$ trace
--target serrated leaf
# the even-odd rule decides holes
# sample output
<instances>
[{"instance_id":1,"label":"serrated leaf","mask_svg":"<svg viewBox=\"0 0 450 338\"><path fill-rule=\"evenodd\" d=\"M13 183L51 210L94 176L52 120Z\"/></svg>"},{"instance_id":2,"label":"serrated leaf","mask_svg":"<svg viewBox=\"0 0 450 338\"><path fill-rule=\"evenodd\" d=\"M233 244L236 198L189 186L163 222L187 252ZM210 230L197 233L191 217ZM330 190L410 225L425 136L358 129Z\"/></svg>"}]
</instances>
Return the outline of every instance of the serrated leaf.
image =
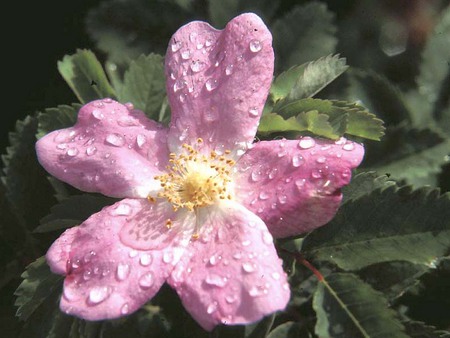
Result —
<instances>
[{"instance_id":1,"label":"serrated leaf","mask_svg":"<svg viewBox=\"0 0 450 338\"><path fill-rule=\"evenodd\" d=\"M437 132L430 129L415 129L405 126L401 126L394 128L388 128L383 142L379 144L371 144L367 149L367 161L365 165L374 169L381 173L387 173L391 175L396 179L401 179L405 180L410 184L415 184L417 179L425 177L440 172L443 165L448 162L448 156L450 153L450 139L445 138Z\"/></svg>"},{"instance_id":2,"label":"serrated leaf","mask_svg":"<svg viewBox=\"0 0 450 338\"><path fill-rule=\"evenodd\" d=\"M345 73L349 86L347 90L346 100L354 102L357 101L369 111L373 113L379 118L383 120L388 125L395 125L405 121L412 121L412 115L407 107L402 94L398 88L394 86L391 82L380 74L369 71L364 71L352 68Z\"/></svg>"},{"instance_id":3,"label":"serrated leaf","mask_svg":"<svg viewBox=\"0 0 450 338\"><path fill-rule=\"evenodd\" d=\"M65 105L60 105L55 108L49 108L42 112L37 115L38 123L38 128L36 136L38 139L55 130L71 127L76 123L77 117L78 112L82 105L76 104L72 104L71 106Z\"/></svg>"},{"instance_id":4,"label":"serrated leaf","mask_svg":"<svg viewBox=\"0 0 450 338\"><path fill-rule=\"evenodd\" d=\"M15 304L18 308L16 315L22 320L26 321L41 304L57 289L61 287L61 283L62 277L51 273L50 269L46 263L45 257L41 257L27 267L26 271L22 274L22 278L24 279L14 294L18 297Z\"/></svg>"},{"instance_id":5,"label":"serrated leaf","mask_svg":"<svg viewBox=\"0 0 450 338\"><path fill-rule=\"evenodd\" d=\"M270 92L275 105L275 111L281 110L284 106L293 101L301 99L308 98L313 96L343 73L348 68L345 58L340 58L339 55L330 55L302 65L293 67L277 76L272 84Z\"/></svg>"},{"instance_id":6,"label":"serrated leaf","mask_svg":"<svg viewBox=\"0 0 450 338\"><path fill-rule=\"evenodd\" d=\"M420 71L417 82L420 95L430 104L430 108L439 100L441 95L448 95L448 82L447 78L450 77L450 7L447 7L442 13L440 18L435 26L431 35L428 39L422 55L422 62L420 67ZM443 107L435 107L440 110ZM432 108L427 111L431 112Z\"/></svg>"},{"instance_id":7,"label":"serrated leaf","mask_svg":"<svg viewBox=\"0 0 450 338\"><path fill-rule=\"evenodd\" d=\"M163 57L156 54L151 54L147 56L142 55L136 60L131 63L129 69L125 72L123 84L118 96L120 102L132 102L134 107L145 112L151 119L158 119L158 115L161 109L165 96L165 79L163 63Z\"/></svg>"},{"instance_id":8,"label":"serrated leaf","mask_svg":"<svg viewBox=\"0 0 450 338\"><path fill-rule=\"evenodd\" d=\"M99 212L104 207L112 204L116 201L115 199L99 195L86 194L84 195L78 195L69 197L51 208L51 213L41 220L41 225L35 229L35 232L40 233L63 229L79 224L95 213Z\"/></svg>"},{"instance_id":9,"label":"serrated leaf","mask_svg":"<svg viewBox=\"0 0 450 338\"><path fill-rule=\"evenodd\" d=\"M439 190L424 187L417 190L406 187L389 186L384 189L374 191L342 206L333 220L326 225L310 233L304 240L302 246L302 252L312 259L332 262L344 270L356 270L369 265L382 262L401 260L432 266L437 257L445 256L450 250L450 193L440 195Z\"/></svg>"},{"instance_id":10,"label":"serrated leaf","mask_svg":"<svg viewBox=\"0 0 450 338\"><path fill-rule=\"evenodd\" d=\"M353 274L341 273L337 273L329 276L320 283L314 296L313 306L317 314L317 321L315 330L317 335L324 338L329 337L337 338L342 337L363 337L367 338L372 337L388 337L405 338L409 337L404 332L404 327L397 319L394 311L389 309L387 300L379 293L363 282Z\"/></svg>"},{"instance_id":11,"label":"serrated leaf","mask_svg":"<svg viewBox=\"0 0 450 338\"><path fill-rule=\"evenodd\" d=\"M16 215L17 219L23 219L28 229L33 229L41 218L55 201L52 196L53 190L46 178L46 173L38 163L35 150L35 144L36 140L35 136L38 126L38 122L36 117L29 116L22 121L16 122L16 131L9 135L10 145L7 149L7 154L1 156L4 163L4 176L1 178L6 191L6 196L10 204L12 210Z\"/></svg>"},{"instance_id":12,"label":"serrated leaf","mask_svg":"<svg viewBox=\"0 0 450 338\"><path fill-rule=\"evenodd\" d=\"M286 69L292 66L317 59L322 56L329 55L334 53L337 42L335 35L336 29L334 25L334 14L327 9L325 4L317 2L311 2L301 6L297 6L287 14L275 22L272 27L272 31L274 38L274 48L277 53L277 64L280 69Z\"/></svg>"},{"instance_id":13,"label":"serrated leaf","mask_svg":"<svg viewBox=\"0 0 450 338\"><path fill-rule=\"evenodd\" d=\"M100 63L92 52L88 50L78 50L74 55L66 55L62 60L58 62L58 69L60 73L81 103L86 103L93 100L107 97L114 98L116 95L114 90L109 83L105 73Z\"/></svg>"},{"instance_id":14,"label":"serrated leaf","mask_svg":"<svg viewBox=\"0 0 450 338\"><path fill-rule=\"evenodd\" d=\"M405 330L411 338L450 338L450 331L438 330L434 327L430 325L426 325L425 323L414 321L403 322L404 327L405 325Z\"/></svg>"},{"instance_id":15,"label":"serrated leaf","mask_svg":"<svg viewBox=\"0 0 450 338\"><path fill-rule=\"evenodd\" d=\"M349 185L343 187L343 198L342 205L350 201L353 201L378 189L383 189L396 184L393 180L389 179L388 175L379 175L375 172L363 172L358 174L353 177Z\"/></svg>"}]
</instances>

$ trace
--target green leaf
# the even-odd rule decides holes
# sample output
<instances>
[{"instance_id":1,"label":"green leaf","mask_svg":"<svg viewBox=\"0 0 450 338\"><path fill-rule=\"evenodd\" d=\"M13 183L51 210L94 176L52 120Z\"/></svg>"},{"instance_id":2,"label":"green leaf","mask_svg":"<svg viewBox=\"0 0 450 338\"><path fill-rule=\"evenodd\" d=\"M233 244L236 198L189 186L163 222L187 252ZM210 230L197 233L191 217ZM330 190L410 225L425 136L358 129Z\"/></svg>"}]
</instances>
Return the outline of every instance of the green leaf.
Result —
<instances>
[{"instance_id":1,"label":"green leaf","mask_svg":"<svg viewBox=\"0 0 450 338\"><path fill-rule=\"evenodd\" d=\"M306 329L302 324L290 321L278 326L268 334L267 338L312 338L312 336Z\"/></svg>"},{"instance_id":2,"label":"green leaf","mask_svg":"<svg viewBox=\"0 0 450 338\"><path fill-rule=\"evenodd\" d=\"M351 68L345 74L349 83L347 90L346 100L359 103L385 122L388 125L394 125L404 121L412 121L412 115L407 107L402 94L399 89L392 84L388 79L377 73L364 71Z\"/></svg>"},{"instance_id":3,"label":"green leaf","mask_svg":"<svg viewBox=\"0 0 450 338\"><path fill-rule=\"evenodd\" d=\"M434 266L437 258L448 254L450 247L450 193L440 195L439 190L424 187L415 191L408 187L389 186L383 190L379 189L343 205L333 220L326 225L310 233L303 241L302 252L313 259L331 262L346 270L356 270L371 264L397 260L404 260L413 263Z\"/></svg>"},{"instance_id":4,"label":"green leaf","mask_svg":"<svg viewBox=\"0 0 450 338\"><path fill-rule=\"evenodd\" d=\"M62 277L52 273L47 265L44 257L41 257L29 265L26 271L22 274L22 278L24 279L14 294L18 297L15 304L18 308L16 315L22 320L26 321L41 304L56 290L61 286Z\"/></svg>"},{"instance_id":5,"label":"green leaf","mask_svg":"<svg viewBox=\"0 0 450 338\"><path fill-rule=\"evenodd\" d=\"M272 314L265 317L256 323L247 325L245 327L245 338L262 338L266 337L270 330L274 322L275 316L275 314Z\"/></svg>"},{"instance_id":6,"label":"green leaf","mask_svg":"<svg viewBox=\"0 0 450 338\"><path fill-rule=\"evenodd\" d=\"M55 130L71 127L76 123L77 117L78 112L82 105L76 104L72 104L71 106L65 105L60 105L55 108L51 108L45 109L45 112L39 113L37 117L38 121L38 128L36 136L38 139Z\"/></svg>"},{"instance_id":7,"label":"green leaf","mask_svg":"<svg viewBox=\"0 0 450 338\"><path fill-rule=\"evenodd\" d=\"M417 79L419 94L429 103L431 107L440 100L440 96L447 95L448 99L448 77L450 77L450 9L448 6L443 12L432 33L428 40L422 55L422 62L419 75ZM435 107L440 110L443 107ZM429 109L429 113L433 109Z\"/></svg>"},{"instance_id":8,"label":"green leaf","mask_svg":"<svg viewBox=\"0 0 450 338\"><path fill-rule=\"evenodd\" d=\"M317 314L317 321L315 331L317 335L324 338L329 337L337 338L342 337L388 337L405 338L409 337L404 332L404 327L398 320L394 311L389 309L387 300L379 293L363 282L353 274L337 273L329 276L321 282L314 296L313 306Z\"/></svg>"},{"instance_id":9,"label":"green leaf","mask_svg":"<svg viewBox=\"0 0 450 338\"><path fill-rule=\"evenodd\" d=\"M353 201L363 196L367 195L371 193L375 190L389 187L397 184L386 175L379 176L376 172L362 172L353 177L349 185L348 185L343 188L343 200L342 204Z\"/></svg>"},{"instance_id":10,"label":"green leaf","mask_svg":"<svg viewBox=\"0 0 450 338\"><path fill-rule=\"evenodd\" d=\"M129 69L125 72L123 84L118 96L121 102L132 102L135 108L142 110L152 119L157 119L165 97L165 78L163 64L163 57L156 54L151 54L147 56L142 55L136 60L131 63Z\"/></svg>"},{"instance_id":11,"label":"green leaf","mask_svg":"<svg viewBox=\"0 0 450 338\"><path fill-rule=\"evenodd\" d=\"M51 213L41 220L41 225L35 229L35 232L40 233L63 229L80 224L81 223L93 214L99 212L104 207L112 204L117 200L115 199L99 195L86 194L84 195L78 195L69 197L51 208Z\"/></svg>"},{"instance_id":12,"label":"green leaf","mask_svg":"<svg viewBox=\"0 0 450 338\"><path fill-rule=\"evenodd\" d=\"M417 179L429 176L440 172L443 165L448 162L448 156L450 153L450 139L445 138L437 132L430 129L424 129L420 130L404 126L392 128L388 128L384 142L377 144L371 144L367 149L367 161L365 165L382 173L387 173L391 175L396 179L401 179L405 180L410 184L415 184ZM376 162L370 161L370 159L378 160Z\"/></svg>"},{"instance_id":13,"label":"green leaf","mask_svg":"<svg viewBox=\"0 0 450 338\"><path fill-rule=\"evenodd\" d=\"M405 327L406 331L411 338L450 338L450 331L438 330L434 327L421 322L413 321L402 322Z\"/></svg>"},{"instance_id":14,"label":"green leaf","mask_svg":"<svg viewBox=\"0 0 450 338\"><path fill-rule=\"evenodd\" d=\"M298 66L293 67L277 76L273 83L270 91L273 101L277 102L274 109L279 110L287 104L293 101L313 96L343 73L348 68L345 58L339 58L339 55L330 55L308 63Z\"/></svg>"},{"instance_id":15,"label":"green leaf","mask_svg":"<svg viewBox=\"0 0 450 338\"><path fill-rule=\"evenodd\" d=\"M38 122L36 117L29 116L22 121L16 122L16 131L9 135L9 140L11 145L7 148L7 154L2 155L4 166L4 175L1 179L4 185L6 192L6 196L10 204L12 210L16 215L17 219L22 219L25 223L28 229L33 229L37 224L39 219L43 217L55 200L52 196L53 190L46 177L46 173L40 165L37 160L35 149L35 144L36 140L35 136L38 126Z\"/></svg>"},{"instance_id":16,"label":"green leaf","mask_svg":"<svg viewBox=\"0 0 450 338\"><path fill-rule=\"evenodd\" d=\"M327 9L325 4L318 2L311 2L302 6L298 6L276 21L272 27L272 31L274 38L274 48L277 53L276 61L279 69L285 69L292 66L314 60L320 57L334 53L337 42L335 35L336 29L334 23L334 14Z\"/></svg>"},{"instance_id":17,"label":"green leaf","mask_svg":"<svg viewBox=\"0 0 450 338\"><path fill-rule=\"evenodd\" d=\"M114 98L116 95L114 90L109 83L105 73L100 63L92 52L88 50L77 50L77 53L72 55L66 55L62 60L58 62L58 69L60 73L81 103L86 103L93 100L108 97Z\"/></svg>"}]
</instances>

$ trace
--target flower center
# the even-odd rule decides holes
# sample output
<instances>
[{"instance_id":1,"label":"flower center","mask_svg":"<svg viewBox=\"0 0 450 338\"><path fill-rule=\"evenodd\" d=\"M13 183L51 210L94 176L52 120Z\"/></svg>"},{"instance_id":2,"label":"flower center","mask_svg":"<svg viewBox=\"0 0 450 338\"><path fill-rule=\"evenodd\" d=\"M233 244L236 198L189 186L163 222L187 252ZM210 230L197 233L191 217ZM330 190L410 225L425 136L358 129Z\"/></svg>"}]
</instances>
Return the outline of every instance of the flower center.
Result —
<instances>
[{"instance_id":1,"label":"flower center","mask_svg":"<svg viewBox=\"0 0 450 338\"><path fill-rule=\"evenodd\" d=\"M225 155L219 155L212 150L209 155L200 154L197 149L192 146L187 144L182 144L183 152L178 155L171 153L167 173L163 175L155 176L155 179L160 181L163 189L157 196L165 198L172 204L175 211L181 208L187 208L190 212L194 209L214 204L217 200L231 199L230 186L230 170L235 163L235 161L226 157L231 151L225 151ZM198 145L204 142L200 137L197 141Z\"/></svg>"}]
</instances>

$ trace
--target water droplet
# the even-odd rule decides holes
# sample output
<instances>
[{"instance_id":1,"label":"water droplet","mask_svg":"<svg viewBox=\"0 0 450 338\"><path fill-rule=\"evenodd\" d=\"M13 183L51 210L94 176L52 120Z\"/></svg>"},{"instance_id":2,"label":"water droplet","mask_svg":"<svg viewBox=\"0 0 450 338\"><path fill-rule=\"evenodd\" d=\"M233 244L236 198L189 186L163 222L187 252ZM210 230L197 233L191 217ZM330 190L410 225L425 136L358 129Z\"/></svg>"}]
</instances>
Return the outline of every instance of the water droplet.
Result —
<instances>
[{"instance_id":1,"label":"water droplet","mask_svg":"<svg viewBox=\"0 0 450 338\"><path fill-rule=\"evenodd\" d=\"M111 289L107 286L96 286L90 290L88 298L88 301L93 304L98 304L106 300L109 296L111 292Z\"/></svg>"},{"instance_id":2,"label":"water droplet","mask_svg":"<svg viewBox=\"0 0 450 338\"><path fill-rule=\"evenodd\" d=\"M327 157L321 156L317 158L316 161L318 163L322 164L326 162L326 158Z\"/></svg>"},{"instance_id":3,"label":"water droplet","mask_svg":"<svg viewBox=\"0 0 450 338\"><path fill-rule=\"evenodd\" d=\"M232 257L237 260L241 259L242 258L242 254L239 252L238 252L234 254L233 255Z\"/></svg>"},{"instance_id":4,"label":"water droplet","mask_svg":"<svg viewBox=\"0 0 450 338\"><path fill-rule=\"evenodd\" d=\"M62 150L63 150L67 149L68 145L65 143L61 143L57 145L56 148Z\"/></svg>"},{"instance_id":5,"label":"water droplet","mask_svg":"<svg viewBox=\"0 0 450 338\"><path fill-rule=\"evenodd\" d=\"M297 179L296 181L295 179L295 184L298 189L301 190L301 188L303 188L306 182L306 179Z\"/></svg>"},{"instance_id":6,"label":"water droplet","mask_svg":"<svg viewBox=\"0 0 450 338\"><path fill-rule=\"evenodd\" d=\"M91 147L86 148L86 153L88 156L92 156L93 155L97 152L97 148L94 146L89 146Z\"/></svg>"},{"instance_id":7,"label":"water droplet","mask_svg":"<svg viewBox=\"0 0 450 338\"><path fill-rule=\"evenodd\" d=\"M352 151L354 148L354 144L352 143L347 143L343 145L342 149L348 151Z\"/></svg>"},{"instance_id":8,"label":"water droplet","mask_svg":"<svg viewBox=\"0 0 450 338\"><path fill-rule=\"evenodd\" d=\"M115 133L111 134L108 134L105 140L108 144L118 147L119 147L123 146L125 142L124 138L120 135Z\"/></svg>"},{"instance_id":9,"label":"water droplet","mask_svg":"<svg viewBox=\"0 0 450 338\"><path fill-rule=\"evenodd\" d=\"M185 86L185 82L182 80L178 80L174 83L173 88L173 90L175 93L180 90L184 88Z\"/></svg>"},{"instance_id":10,"label":"water droplet","mask_svg":"<svg viewBox=\"0 0 450 338\"><path fill-rule=\"evenodd\" d=\"M264 290L265 291L262 287L252 286L249 291L249 295L252 297L256 297L264 295L265 294Z\"/></svg>"},{"instance_id":11,"label":"water droplet","mask_svg":"<svg viewBox=\"0 0 450 338\"><path fill-rule=\"evenodd\" d=\"M255 182L259 181L261 180L263 175L261 170L261 166L260 168L254 169L251 174L251 179Z\"/></svg>"},{"instance_id":12,"label":"water droplet","mask_svg":"<svg viewBox=\"0 0 450 338\"><path fill-rule=\"evenodd\" d=\"M197 42L196 48L199 50L203 48L204 46L204 44L200 42L198 44Z\"/></svg>"},{"instance_id":13,"label":"water droplet","mask_svg":"<svg viewBox=\"0 0 450 338\"><path fill-rule=\"evenodd\" d=\"M80 296L77 292L76 289L73 289L69 287L64 287L63 293L63 297L70 302L72 302L77 300L81 297Z\"/></svg>"},{"instance_id":14,"label":"water droplet","mask_svg":"<svg viewBox=\"0 0 450 338\"><path fill-rule=\"evenodd\" d=\"M129 313L129 307L128 303L126 303L121 307L121 311L120 309L122 315L125 315Z\"/></svg>"},{"instance_id":15,"label":"water droplet","mask_svg":"<svg viewBox=\"0 0 450 338\"><path fill-rule=\"evenodd\" d=\"M167 263L171 263L173 259L173 256L171 252L164 252L163 257L163 262L169 264Z\"/></svg>"},{"instance_id":16,"label":"water droplet","mask_svg":"<svg viewBox=\"0 0 450 338\"><path fill-rule=\"evenodd\" d=\"M117 267L116 274L116 276L119 281L123 281L124 280L129 276L130 272L130 265L125 263L119 263Z\"/></svg>"},{"instance_id":17,"label":"water droplet","mask_svg":"<svg viewBox=\"0 0 450 338\"><path fill-rule=\"evenodd\" d=\"M134 106L133 103L129 102L128 102L124 104L128 111L132 111L134 110Z\"/></svg>"},{"instance_id":18,"label":"water droplet","mask_svg":"<svg viewBox=\"0 0 450 338\"><path fill-rule=\"evenodd\" d=\"M114 216L126 216L130 214L131 212L131 207L130 205L125 203L120 203L116 208L112 210L110 214Z\"/></svg>"},{"instance_id":19,"label":"water droplet","mask_svg":"<svg viewBox=\"0 0 450 338\"><path fill-rule=\"evenodd\" d=\"M91 114L92 114L92 115L95 119L100 120L104 118L104 117L103 113L99 110L98 109L94 109Z\"/></svg>"},{"instance_id":20,"label":"water droplet","mask_svg":"<svg viewBox=\"0 0 450 338\"><path fill-rule=\"evenodd\" d=\"M234 69L234 65L232 64L228 65L227 65L225 69L225 74L228 76L232 74L234 70L233 67Z\"/></svg>"},{"instance_id":21,"label":"water droplet","mask_svg":"<svg viewBox=\"0 0 450 338\"><path fill-rule=\"evenodd\" d=\"M259 52L262 48L262 45L260 41L255 39L253 40L251 40L249 44L249 49L250 47L251 52L255 53Z\"/></svg>"},{"instance_id":22,"label":"water droplet","mask_svg":"<svg viewBox=\"0 0 450 338\"><path fill-rule=\"evenodd\" d=\"M209 304L207 308L207 313L210 314L211 314L216 311L217 307L217 302L215 302L210 304Z\"/></svg>"},{"instance_id":23,"label":"water droplet","mask_svg":"<svg viewBox=\"0 0 450 338\"><path fill-rule=\"evenodd\" d=\"M311 173L311 177L317 179L322 177L322 172L319 170L313 170Z\"/></svg>"},{"instance_id":24,"label":"water droplet","mask_svg":"<svg viewBox=\"0 0 450 338\"><path fill-rule=\"evenodd\" d=\"M181 55L182 59L186 60L190 58L191 57L191 53L190 50L185 50L181 52Z\"/></svg>"},{"instance_id":25,"label":"water droplet","mask_svg":"<svg viewBox=\"0 0 450 338\"><path fill-rule=\"evenodd\" d=\"M263 191L261 191L259 195L259 197L261 200L265 200L269 198L270 196L267 192Z\"/></svg>"},{"instance_id":26,"label":"water droplet","mask_svg":"<svg viewBox=\"0 0 450 338\"><path fill-rule=\"evenodd\" d=\"M101 101L108 104L109 104L113 102L114 101L110 98L105 98Z\"/></svg>"},{"instance_id":27,"label":"water droplet","mask_svg":"<svg viewBox=\"0 0 450 338\"><path fill-rule=\"evenodd\" d=\"M277 174L278 170L277 168L273 168L269 171L268 175L269 179L273 179Z\"/></svg>"},{"instance_id":28,"label":"water droplet","mask_svg":"<svg viewBox=\"0 0 450 338\"><path fill-rule=\"evenodd\" d=\"M150 288L154 283L154 278L152 273L150 272L148 272L146 273L140 277L139 282L138 282L140 287L144 289Z\"/></svg>"},{"instance_id":29,"label":"water droplet","mask_svg":"<svg viewBox=\"0 0 450 338\"><path fill-rule=\"evenodd\" d=\"M285 195L279 195L278 198L279 203L281 204L285 204L287 201L287 196Z\"/></svg>"},{"instance_id":30,"label":"water droplet","mask_svg":"<svg viewBox=\"0 0 450 338\"><path fill-rule=\"evenodd\" d=\"M104 106L103 102L99 101L97 101L93 103L94 106L98 108L103 108Z\"/></svg>"},{"instance_id":31,"label":"water droplet","mask_svg":"<svg viewBox=\"0 0 450 338\"><path fill-rule=\"evenodd\" d=\"M277 156L281 158L282 157L284 157L287 153L287 151L285 149L281 149L277 154Z\"/></svg>"},{"instance_id":32,"label":"water droplet","mask_svg":"<svg viewBox=\"0 0 450 338\"><path fill-rule=\"evenodd\" d=\"M303 157L301 155L297 154L295 154L292 158L292 165L297 168L298 167L302 165L304 161Z\"/></svg>"},{"instance_id":33,"label":"water droplet","mask_svg":"<svg viewBox=\"0 0 450 338\"><path fill-rule=\"evenodd\" d=\"M182 42L180 41L176 41L174 40L171 45L171 48L172 52L177 52L182 46Z\"/></svg>"},{"instance_id":34,"label":"water droplet","mask_svg":"<svg viewBox=\"0 0 450 338\"><path fill-rule=\"evenodd\" d=\"M271 234L267 231L263 231L262 236L263 241L266 245L270 245L273 244L273 238Z\"/></svg>"},{"instance_id":35,"label":"water droplet","mask_svg":"<svg viewBox=\"0 0 450 338\"><path fill-rule=\"evenodd\" d=\"M91 270L87 269L89 270L85 270L83 273L83 279L86 281L90 280L92 276L92 274Z\"/></svg>"},{"instance_id":36,"label":"water droplet","mask_svg":"<svg viewBox=\"0 0 450 338\"><path fill-rule=\"evenodd\" d=\"M345 178L349 177L351 173L349 169L347 168L346 167L342 173L341 172L341 177Z\"/></svg>"},{"instance_id":37,"label":"water droplet","mask_svg":"<svg viewBox=\"0 0 450 338\"><path fill-rule=\"evenodd\" d=\"M279 280L281 276L280 275L278 272L273 272L272 274L272 278L276 280Z\"/></svg>"},{"instance_id":38,"label":"water droplet","mask_svg":"<svg viewBox=\"0 0 450 338\"><path fill-rule=\"evenodd\" d=\"M254 264L247 262L246 262L242 264L242 268L245 272L250 273L254 272L256 270L256 266Z\"/></svg>"},{"instance_id":39,"label":"water droplet","mask_svg":"<svg viewBox=\"0 0 450 338\"><path fill-rule=\"evenodd\" d=\"M222 277L216 274L210 274L206 277L205 282L206 284L219 287L224 287L227 283L227 279L226 277Z\"/></svg>"},{"instance_id":40,"label":"water droplet","mask_svg":"<svg viewBox=\"0 0 450 338\"><path fill-rule=\"evenodd\" d=\"M152 260L152 256L150 254L146 253L145 253L140 256L140 260L139 261L142 266L147 266L151 264Z\"/></svg>"},{"instance_id":41,"label":"water droplet","mask_svg":"<svg viewBox=\"0 0 450 338\"><path fill-rule=\"evenodd\" d=\"M205 86L208 91L212 91L218 87L218 81L215 79L210 78L205 82Z\"/></svg>"},{"instance_id":42,"label":"water droplet","mask_svg":"<svg viewBox=\"0 0 450 338\"><path fill-rule=\"evenodd\" d=\"M257 117L259 114L259 110L255 107L253 107L249 109L249 115L252 117Z\"/></svg>"},{"instance_id":43,"label":"water droplet","mask_svg":"<svg viewBox=\"0 0 450 338\"><path fill-rule=\"evenodd\" d=\"M192 62L190 66L191 70L194 72L199 72L204 69L205 65L206 64L201 61L197 60L193 62Z\"/></svg>"},{"instance_id":44,"label":"water droplet","mask_svg":"<svg viewBox=\"0 0 450 338\"><path fill-rule=\"evenodd\" d=\"M207 38L205 42L205 46L208 47L209 47L213 44L213 40L211 38Z\"/></svg>"},{"instance_id":45,"label":"water droplet","mask_svg":"<svg viewBox=\"0 0 450 338\"><path fill-rule=\"evenodd\" d=\"M209 258L209 263L213 266L217 264L218 260L216 256L214 255Z\"/></svg>"},{"instance_id":46,"label":"water droplet","mask_svg":"<svg viewBox=\"0 0 450 338\"><path fill-rule=\"evenodd\" d=\"M136 137L136 143L139 148L142 148L143 146L146 142L146 137L144 135L140 134L139 133Z\"/></svg>"},{"instance_id":47,"label":"water droplet","mask_svg":"<svg viewBox=\"0 0 450 338\"><path fill-rule=\"evenodd\" d=\"M242 240L242 245L245 246L249 246L251 243L251 241L249 240L244 240L243 242Z\"/></svg>"},{"instance_id":48,"label":"water droplet","mask_svg":"<svg viewBox=\"0 0 450 338\"><path fill-rule=\"evenodd\" d=\"M85 255L84 258L84 262L87 263L91 261L92 257L93 257L97 254L95 253L97 252L91 251Z\"/></svg>"},{"instance_id":49,"label":"water droplet","mask_svg":"<svg viewBox=\"0 0 450 338\"><path fill-rule=\"evenodd\" d=\"M231 304L237 301L238 297L235 295L227 295L225 298L226 302L230 304Z\"/></svg>"},{"instance_id":50,"label":"water droplet","mask_svg":"<svg viewBox=\"0 0 450 338\"><path fill-rule=\"evenodd\" d=\"M315 142L313 138L306 136L308 137L304 137L299 141L298 146L303 149L307 149L311 148L315 146Z\"/></svg>"},{"instance_id":51,"label":"water droplet","mask_svg":"<svg viewBox=\"0 0 450 338\"><path fill-rule=\"evenodd\" d=\"M139 253L135 250L131 250L129 253L129 257L132 258L136 257L138 254Z\"/></svg>"},{"instance_id":52,"label":"water droplet","mask_svg":"<svg viewBox=\"0 0 450 338\"><path fill-rule=\"evenodd\" d=\"M77 148L69 148L66 153L68 155L66 156L75 157L79 152Z\"/></svg>"}]
</instances>

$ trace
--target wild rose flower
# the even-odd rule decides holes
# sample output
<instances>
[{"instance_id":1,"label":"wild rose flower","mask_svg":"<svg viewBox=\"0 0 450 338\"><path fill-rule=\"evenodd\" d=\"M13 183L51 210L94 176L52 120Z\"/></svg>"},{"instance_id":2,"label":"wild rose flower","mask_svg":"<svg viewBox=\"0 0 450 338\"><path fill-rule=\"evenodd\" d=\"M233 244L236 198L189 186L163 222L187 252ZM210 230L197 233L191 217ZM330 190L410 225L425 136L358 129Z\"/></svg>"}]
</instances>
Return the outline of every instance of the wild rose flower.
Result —
<instances>
[{"instance_id":1,"label":"wild rose flower","mask_svg":"<svg viewBox=\"0 0 450 338\"><path fill-rule=\"evenodd\" d=\"M252 144L272 78L274 62L271 34L258 16L245 13L232 20L222 32L203 22L192 22L179 29L171 39L166 58L167 91L172 111L172 120L168 129L146 118L142 112L109 99L95 101L82 106L75 127L53 132L37 141L38 160L54 176L82 190L125 199L96 213L80 225L64 232L48 251L47 260L53 272L66 275L60 306L63 311L90 320L115 318L134 312L155 295L166 280L178 293L187 311L208 331L219 323L243 324L255 321L270 313L285 308L290 296L287 280L273 243L273 238L295 235L323 225L333 217L341 200L340 188L349 182L352 169L360 163L364 152L361 145L341 139L337 142L312 139L263 141Z\"/></svg>"}]
</instances>

